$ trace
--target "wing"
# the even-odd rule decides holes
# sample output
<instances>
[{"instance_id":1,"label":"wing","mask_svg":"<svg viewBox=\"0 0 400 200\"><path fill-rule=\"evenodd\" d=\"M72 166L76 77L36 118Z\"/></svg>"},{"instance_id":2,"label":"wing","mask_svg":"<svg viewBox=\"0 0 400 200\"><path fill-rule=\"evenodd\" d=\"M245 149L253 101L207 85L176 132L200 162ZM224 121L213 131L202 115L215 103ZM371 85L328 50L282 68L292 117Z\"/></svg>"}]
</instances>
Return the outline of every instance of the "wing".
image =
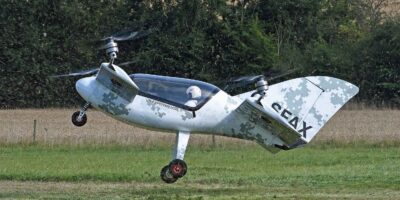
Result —
<instances>
[{"instance_id":1,"label":"wing","mask_svg":"<svg viewBox=\"0 0 400 200\"><path fill-rule=\"evenodd\" d=\"M339 79L329 77L318 76L314 77L307 77L294 79L270 86L266 97L261 101L262 105L255 104L255 98L250 98L251 92L245 93L237 96L245 100L235 112L239 116L243 119L249 120L252 126L254 131L248 131L250 136L249 139L254 139L268 149L272 147L280 149L291 149L309 143L333 115L349 100L358 93L358 87ZM277 139L267 139L275 137Z\"/></svg>"}]
</instances>

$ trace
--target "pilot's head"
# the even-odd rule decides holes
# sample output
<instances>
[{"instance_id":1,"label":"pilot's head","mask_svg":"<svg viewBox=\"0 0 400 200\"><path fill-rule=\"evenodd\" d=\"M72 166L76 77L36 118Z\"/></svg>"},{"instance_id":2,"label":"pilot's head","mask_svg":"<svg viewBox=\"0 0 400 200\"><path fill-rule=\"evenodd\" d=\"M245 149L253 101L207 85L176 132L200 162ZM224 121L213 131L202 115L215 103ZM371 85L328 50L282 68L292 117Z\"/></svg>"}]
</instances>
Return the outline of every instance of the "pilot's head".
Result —
<instances>
[{"instance_id":1,"label":"pilot's head","mask_svg":"<svg viewBox=\"0 0 400 200\"><path fill-rule=\"evenodd\" d=\"M190 86L186 91L186 93L190 99L195 99L201 97L201 91L199 87L195 86Z\"/></svg>"}]
</instances>

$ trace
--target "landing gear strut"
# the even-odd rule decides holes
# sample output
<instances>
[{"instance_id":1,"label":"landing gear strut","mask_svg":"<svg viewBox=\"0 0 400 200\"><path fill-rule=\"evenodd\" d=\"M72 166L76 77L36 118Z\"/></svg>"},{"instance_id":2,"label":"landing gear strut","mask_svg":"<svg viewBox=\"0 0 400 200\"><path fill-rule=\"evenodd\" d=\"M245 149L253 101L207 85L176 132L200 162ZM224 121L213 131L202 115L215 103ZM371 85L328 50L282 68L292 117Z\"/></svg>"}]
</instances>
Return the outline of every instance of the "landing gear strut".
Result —
<instances>
[{"instance_id":1,"label":"landing gear strut","mask_svg":"<svg viewBox=\"0 0 400 200\"><path fill-rule=\"evenodd\" d=\"M74 112L71 119L73 124L76 126L80 127L86 124L87 120L86 112L88 108L90 105L91 104L87 103L80 109L82 110Z\"/></svg>"},{"instance_id":2,"label":"landing gear strut","mask_svg":"<svg viewBox=\"0 0 400 200\"><path fill-rule=\"evenodd\" d=\"M185 175L187 171L187 167L186 163L182 160L178 159L174 159L176 160L171 161L169 165L163 167L160 173L161 179L166 183L173 183L177 181L177 180Z\"/></svg>"}]
</instances>

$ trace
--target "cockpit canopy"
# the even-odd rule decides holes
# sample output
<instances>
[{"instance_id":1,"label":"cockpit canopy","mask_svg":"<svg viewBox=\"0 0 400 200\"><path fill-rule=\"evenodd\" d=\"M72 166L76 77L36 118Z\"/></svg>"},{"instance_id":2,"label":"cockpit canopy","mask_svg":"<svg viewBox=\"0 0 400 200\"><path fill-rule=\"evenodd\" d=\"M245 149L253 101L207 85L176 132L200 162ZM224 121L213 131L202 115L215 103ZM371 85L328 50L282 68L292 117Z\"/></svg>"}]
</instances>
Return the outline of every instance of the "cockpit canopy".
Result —
<instances>
[{"instance_id":1,"label":"cockpit canopy","mask_svg":"<svg viewBox=\"0 0 400 200\"><path fill-rule=\"evenodd\" d=\"M146 74L133 74L129 76L136 83L139 88L139 95L141 95L153 99L178 107L191 111L195 111L199 109L209 100L221 89L211 84L200 81L182 78L171 77L154 75Z\"/></svg>"}]
</instances>

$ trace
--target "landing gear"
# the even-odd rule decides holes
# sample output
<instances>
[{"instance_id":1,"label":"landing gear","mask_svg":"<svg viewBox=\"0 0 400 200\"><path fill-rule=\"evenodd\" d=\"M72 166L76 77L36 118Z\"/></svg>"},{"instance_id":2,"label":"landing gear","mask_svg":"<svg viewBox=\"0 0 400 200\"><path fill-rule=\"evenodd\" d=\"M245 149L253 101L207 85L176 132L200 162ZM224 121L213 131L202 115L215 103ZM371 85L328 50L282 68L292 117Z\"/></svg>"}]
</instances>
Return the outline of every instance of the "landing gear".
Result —
<instances>
[{"instance_id":1,"label":"landing gear","mask_svg":"<svg viewBox=\"0 0 400 200\"><path fill-rule=\"evenodd\" d=\"M76 126L80 127L86 124L87 120L87 117L85 113L83 113L83 115L81 115L81 111L77 111L73 113L72 118L72 123Z\"/></svg>"},{"instance_id":2,"label":"landing gear","mask_svg":"<svg viewBox=\"0 0 400 200\"><path fill-rule=\"evenodd\" d=\"M172 161L166 166L162 168L160 175L162 180L166 183L172 183L176 182L179 178L181 178L186 175L187 170L187 166L185 162L183 160L186 149L190 135L190 132L186 131L178 131L176 137L176 144L175 142L174 150L172 156Z\"/></svg>"},{"instance_id":3,"label":"landing gear","mask_svg":"<svg viewBox=\"0 0 400 200\"><path fill-rule=\"evenodd\" d=\"M182 160L178 159L174 159L176 160L171 161L169 165L163 167L160 173L161 179L166 183L173 183L177 181L177 180L185 175L187 171L187 167L186 163Z\"/></svg>"},{"instance_id":4,"label":"landing gear","mask_svg":"<svg viewBox=\"0 0 400 200\"><path fill-rule=\"evenodd\" d=\"M82 107L83 108L79 111L74 112L71 119L73 124L76 126L80 127L86 124L87 120L86 112L88 108L90 105L91 104L87 103Z\"/></svg>"}]
</instances>

